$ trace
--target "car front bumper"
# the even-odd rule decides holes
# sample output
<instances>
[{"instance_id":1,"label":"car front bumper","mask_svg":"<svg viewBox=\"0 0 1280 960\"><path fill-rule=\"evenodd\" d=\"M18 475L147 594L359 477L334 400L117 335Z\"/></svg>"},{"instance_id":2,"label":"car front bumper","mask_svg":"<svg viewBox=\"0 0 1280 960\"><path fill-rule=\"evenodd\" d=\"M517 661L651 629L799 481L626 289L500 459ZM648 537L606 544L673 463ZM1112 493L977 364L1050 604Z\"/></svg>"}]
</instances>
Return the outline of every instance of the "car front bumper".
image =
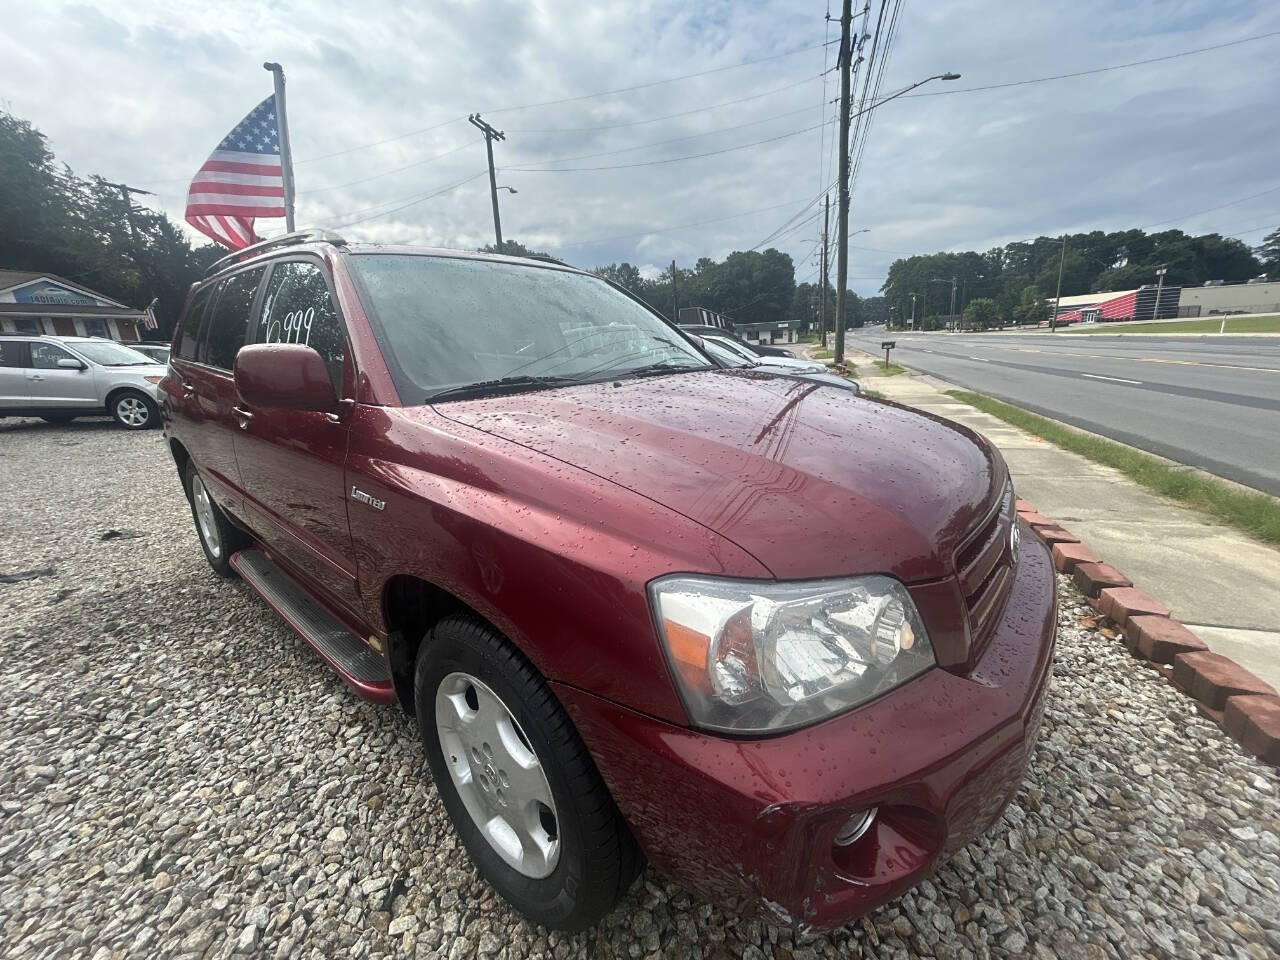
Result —
<instances>
[{"instance_id":1,"label":"car front bumper","mask_svg":"<svg viewBox=\"0 0 1280 960\"><path fill-rule=\"evenodd\" d=\"M1017 791L1042 717L1056 634L1056 585L1048 554L1035 537L1026 537L1003 618L980 660L966 676L933 669L867 705L805 729L766 739L733 739L675 726L563 685L555 685L629 825L651 861L701 897L737 913L759 912L772 922L813 930L842 924L907 891L948 856L992 826ZM851 816L874 806L878 811L870 829L850 845L836 846L835 837Z\"/></svg>"}]
</instances>

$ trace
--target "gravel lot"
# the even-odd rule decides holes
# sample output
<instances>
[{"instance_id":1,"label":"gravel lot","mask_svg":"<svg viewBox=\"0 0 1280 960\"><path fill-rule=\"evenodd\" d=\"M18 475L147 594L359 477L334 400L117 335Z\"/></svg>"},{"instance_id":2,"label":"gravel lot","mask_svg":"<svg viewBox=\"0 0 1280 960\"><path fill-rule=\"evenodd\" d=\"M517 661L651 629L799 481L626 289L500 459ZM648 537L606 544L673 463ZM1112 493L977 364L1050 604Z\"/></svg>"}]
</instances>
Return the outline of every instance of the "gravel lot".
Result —
<instances>
[{"instance_id":1,"label":"gravel lot","mask_svg":"<svg viewBox=\"0 0 1280 960\"><path fill-rule=\"evenodd\" d=\"M1280 955L1280 777L1248 757L1159 676L1085 624L1079 596L1064 584L1058 664L1043 731L1027 782L999 825L905 898L838 932L810 938L722 914L648 870L600 930L572 937L538 931L517 918L476 876L450 829L425 767L413 723L395 709L366 704L354 696L245 586L216 579L200 554L180 488L159 433L127 434L103 420L60 426L0 420L0 574L50 567L52 574L0 586L0 943L5 957L584 957L732 958L1225 956L1263 959Z\"/></svg>"}]
</instances>

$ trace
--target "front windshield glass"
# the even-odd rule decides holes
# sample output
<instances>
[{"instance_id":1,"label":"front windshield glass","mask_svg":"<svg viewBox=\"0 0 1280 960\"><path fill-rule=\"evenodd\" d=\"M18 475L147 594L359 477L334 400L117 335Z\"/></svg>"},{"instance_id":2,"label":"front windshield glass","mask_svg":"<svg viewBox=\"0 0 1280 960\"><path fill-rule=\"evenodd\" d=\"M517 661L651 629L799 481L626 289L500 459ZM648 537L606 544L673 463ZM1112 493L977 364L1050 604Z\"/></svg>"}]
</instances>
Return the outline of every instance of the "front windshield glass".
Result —
<instances>
[{"instance_id":1,"label":"front windshield glass","mask_svg":"<svg viewBox=\"0 0 1280 960\"><path fill-rule=\"evenodd\" d=\"M745 367L754 366L756 362L747 360L725 346L724 341L709 337L703 337L704 350L716 360L728 366L735 367Z\"/></svg>"},{"instance_id":2,"label":"front windshield glass","mask_svg":"<svg viewBox=\"0 0 1280 960\"><path fill-rule=\"evenodd\" d=\"M71 344L72 348L92 362L106 366L154 365L156 361L132 349L111 341L84 341Z\"/></svg>"},{"instance_id":3,"label":"front windshield glass","mask_svg":"<svg viewBox=\"0 0 1280 960\"><path fill-rule=\"evenodd\" d=\"M706 339L737 355L742 359L752 362L757 362L758 358L745 348L735 342L723 338L715 337L707 337Z\"/></svg>"},{"instance_id":4,"label":"front windshield glass","mask_svg":"<svg viewBox=\"0 0 1280 960\"><path fill-rule=\"evenodd\" d=\"M468 259L406 254L356 254L351 257L374 327L403 403L418 403L452 388L513 378L579 381L620 377L650 371L706 368L708 359L661 319L599 278L560 269Z\"/></svg>"}]
</instances>

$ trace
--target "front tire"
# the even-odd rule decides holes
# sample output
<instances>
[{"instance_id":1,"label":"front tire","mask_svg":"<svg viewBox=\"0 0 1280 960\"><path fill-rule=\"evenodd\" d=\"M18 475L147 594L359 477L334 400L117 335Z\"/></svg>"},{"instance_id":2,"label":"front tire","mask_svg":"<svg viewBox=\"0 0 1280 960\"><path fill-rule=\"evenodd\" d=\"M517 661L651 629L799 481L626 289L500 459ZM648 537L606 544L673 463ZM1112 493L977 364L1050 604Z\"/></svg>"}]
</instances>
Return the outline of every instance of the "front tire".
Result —
<instances>
[{"instance_id":1,"label":"front tire","mask_svg":"<svg viewBox=\"0 0 1280 960\"><path fill-rule=\"evenodd\" d=\"M131 390L124 390L113 395L110 401L111 414L118 424L128 430L143 430L155 427L159 421L158 409L154 401L142 393Z\"/></svg>"},{"instance_id":2,"label":"front tire","mask_svg":"<svg viewBox=\"0 0 1280 960\"><path fill-rule=\"evenodd\" d=\"M477 617L467 614L447 617L436 624L422 641L415 670L416 711L432 776L451 819L479 872L504 898L531 921L553 929L572 931L594 925L616 905L639 873L640 852L575 728L541 676L501 634Z\"/></svg>"},{"instance_id":3,"label":"front tire","mask_svg":"<svg viewBox=\"0 0 1280 960\"><path fill-rule=\"evenodd\" d=\"M211 497L194 463L188 462L184 482L198 538L204 554L214 572L225 579L238 576L229 561L231 555L248 545L248 539L242 531L232 525Z\"/></svg>"}]
</instances>

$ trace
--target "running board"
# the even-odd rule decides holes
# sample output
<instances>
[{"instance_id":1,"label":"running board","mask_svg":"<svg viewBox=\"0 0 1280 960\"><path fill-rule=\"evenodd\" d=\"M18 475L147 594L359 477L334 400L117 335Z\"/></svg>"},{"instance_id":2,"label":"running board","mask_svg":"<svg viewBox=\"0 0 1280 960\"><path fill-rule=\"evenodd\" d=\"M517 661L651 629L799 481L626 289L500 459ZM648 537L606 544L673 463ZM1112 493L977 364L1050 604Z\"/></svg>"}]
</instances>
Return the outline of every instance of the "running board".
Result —
<instances>
[{"instance_id":1,"label":"running board","mask_svg":"<svg viewBox=\"0 0 1280 960\"><path fill-rule=\"evenodd\" d=\"M394 693L383 658L302 589L261 550L251 549L237 552L229 561L246 583L250 586L349 683L365 696L380 700L393 697Z\"/></svg>"}]
</instances>

